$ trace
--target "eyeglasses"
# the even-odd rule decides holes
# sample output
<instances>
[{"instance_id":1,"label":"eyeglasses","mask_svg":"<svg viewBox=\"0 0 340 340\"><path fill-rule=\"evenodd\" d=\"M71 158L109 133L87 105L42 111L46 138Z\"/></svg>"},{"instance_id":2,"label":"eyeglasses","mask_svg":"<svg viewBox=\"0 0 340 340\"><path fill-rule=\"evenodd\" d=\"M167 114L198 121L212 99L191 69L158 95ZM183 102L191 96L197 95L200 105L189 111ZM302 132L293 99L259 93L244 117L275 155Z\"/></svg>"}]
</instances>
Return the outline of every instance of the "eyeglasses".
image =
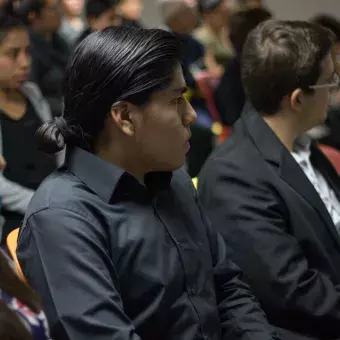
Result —
<instances>
[{"instance_id":1,"label":"eyeglasses","mask_svg":"<svg viewBox=\"0 0 340 340\"><path fill-rule=\"evenodd\" d=\"M336 73L334 73L332 78L332 82L330 83L317 85L309 86L310 89L318 89L329 88L330 92L338 92L340 89L340 78L338 74Z\"/></svg>"}]
</instances>

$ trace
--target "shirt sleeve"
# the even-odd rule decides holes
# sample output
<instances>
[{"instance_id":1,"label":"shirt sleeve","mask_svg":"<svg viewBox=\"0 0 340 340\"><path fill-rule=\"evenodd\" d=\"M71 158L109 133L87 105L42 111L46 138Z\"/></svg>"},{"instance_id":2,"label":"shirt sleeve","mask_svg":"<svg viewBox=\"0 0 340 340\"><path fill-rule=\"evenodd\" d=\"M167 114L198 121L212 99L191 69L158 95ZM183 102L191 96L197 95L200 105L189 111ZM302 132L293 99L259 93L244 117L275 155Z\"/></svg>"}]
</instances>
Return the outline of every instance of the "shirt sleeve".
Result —
<instances>
[{"instance_id":1,"label":"shirt sleeve","mask_svg":"<svg viewBox=\"0 0 340 340\"><path fill-rule=\"evenodd\" d=\"M105 229L101 226L96 225L91 219L69 210L59 209L46 209L31 216L24 226L19 239L18 256L25 275L29 282L42 298L44 308L50 323L52 339L75 340L140 340L130 319L124 312L123 304L119 292L118 278L110 256L108 237Z\"/></svg>"},{"instance_id":2,"label":"shirt sleeve","mask_svg":"<svg viewBox=\"0 0 340 340\"><path fill-rule=\"evenodd\" d=\"M265 314L262 310L258 302L248 287L242 280L242 274L239 268L230 259L230 255L229 248L220 235L220 234L211 229L210 225L200 206L201 217L207 227L213 259L215 287L221 322L223 340L231 339L246 340L261 340L278 339L273 328L268 322Z\"/></svg>"}]
</instances>

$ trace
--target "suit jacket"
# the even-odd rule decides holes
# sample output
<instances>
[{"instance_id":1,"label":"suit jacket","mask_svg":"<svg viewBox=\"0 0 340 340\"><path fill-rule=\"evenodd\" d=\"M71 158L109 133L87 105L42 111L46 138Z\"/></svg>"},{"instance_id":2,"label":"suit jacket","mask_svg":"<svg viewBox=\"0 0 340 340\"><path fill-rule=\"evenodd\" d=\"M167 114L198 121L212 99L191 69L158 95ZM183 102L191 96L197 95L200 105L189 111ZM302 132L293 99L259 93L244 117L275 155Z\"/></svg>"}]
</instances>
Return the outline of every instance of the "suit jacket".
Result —
<instances>
[{"instance_id":1,"label":"suit jacket","mask_svg":"<svg viewBox=\"0 0 340 340\"><path fill-rule=\"evenodd\" d=\"M235 124L232 134L212 155L203 169L199 178L199 197L209 216L213 226L221 231L226 242L232 247L234 260L243 270L248 282L259 299L271 322L280 327L324 339L340 338L340 238L329 214L320 197L298 164L257 112L252 109L243 114L239 121ZM340 180L334 168L322 153L313 144L311 160L335 191L336 195L340 198Z\"/></svg>"}]
</instances>

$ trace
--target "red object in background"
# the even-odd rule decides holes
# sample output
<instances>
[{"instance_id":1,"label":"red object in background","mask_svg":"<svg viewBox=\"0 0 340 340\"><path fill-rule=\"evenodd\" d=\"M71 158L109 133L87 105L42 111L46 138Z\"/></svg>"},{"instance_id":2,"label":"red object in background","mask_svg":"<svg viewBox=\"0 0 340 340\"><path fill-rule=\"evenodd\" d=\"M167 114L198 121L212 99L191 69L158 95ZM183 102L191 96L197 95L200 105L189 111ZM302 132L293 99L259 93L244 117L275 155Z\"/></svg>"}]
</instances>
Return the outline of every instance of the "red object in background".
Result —
<instances>
[{"instance_id":1,"label":"red object in background","mask_svg":"<svg viewBox=\"0 0 340 340\"><path fill-rule=\"evenodd\" d=\"M207 71L201 71L195 78L198 88L206 102L207 106L213 122L221 124L221 132L218 136L218 142L220 143L224 141L229 135L231 131L231 127L222 124L221 118L215 105L214 96L214 92L219 83L220 79Z\"/></svg>"},{"instance_id":2,"label":"red object in background","mask_svg":"<svg viewBox=\"0 0 340 340\"><path fill-rule=\"evenodd\" d=\"M337 171L340 176L340 151L332 147L325 145L320 144L319 146L322 151L327 157L331 162Z\"/></svg>"},{"instance_id":3,"label":"red object in background","mask_svg":"<svg viewBox=\"0 0 340 340\"><path fill-rule=\"evenodd\" d=\"M229 126L225 126L224 125L223 130L221 134L218 139L219 143L221 143L230 135L232 128Z\"/></svg>"}]
</instances>

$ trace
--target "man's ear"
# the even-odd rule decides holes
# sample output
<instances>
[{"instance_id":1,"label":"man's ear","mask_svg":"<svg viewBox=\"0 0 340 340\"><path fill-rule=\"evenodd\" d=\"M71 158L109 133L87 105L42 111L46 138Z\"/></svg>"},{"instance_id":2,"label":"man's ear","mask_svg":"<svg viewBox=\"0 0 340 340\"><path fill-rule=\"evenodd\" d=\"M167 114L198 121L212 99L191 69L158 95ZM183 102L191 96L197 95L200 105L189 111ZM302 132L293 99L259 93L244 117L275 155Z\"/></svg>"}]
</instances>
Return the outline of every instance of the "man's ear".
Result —
<instances>
[{"instance_id":1,"label":"man's ear","mask_svg":"<svg viewBox=\"0 0 340 340\"><path fill-rule=\"evenodd\" d=\"M303 103L305 98L303 93L301 89L295 89L290 96L290 105L292 110L295 111L301 111Z\"/></svg>"},{"instance_id":2,"label":"man's ear","mask_svg":"<svg viewBox=\"0 0 340 340\"><path fill-rule=\"evenodd\" d=\"M135 132L135 128L132 116L133 105L130 103L123 101L115 103L114 103L111 108L110 115L113 121L116 125L122 132L128 136L133 136Z\"/></svg>"}]
</instances>

